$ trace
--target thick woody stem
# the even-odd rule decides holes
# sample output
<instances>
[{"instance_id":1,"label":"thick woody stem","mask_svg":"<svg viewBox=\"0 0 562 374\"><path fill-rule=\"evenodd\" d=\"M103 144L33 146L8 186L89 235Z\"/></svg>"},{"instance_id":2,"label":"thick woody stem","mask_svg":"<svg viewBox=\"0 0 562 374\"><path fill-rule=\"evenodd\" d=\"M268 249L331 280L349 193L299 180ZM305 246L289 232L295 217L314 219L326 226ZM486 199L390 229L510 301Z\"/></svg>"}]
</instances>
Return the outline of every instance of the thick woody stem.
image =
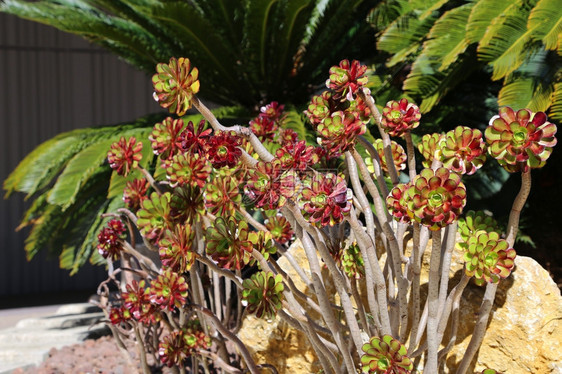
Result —
<instances>
[{"instance_id":1,"label":"thick woody stem","mask_svg":"<svg viewBox=\"0 0 562 374\"><path fill-rule=\"evenodd\" d=\"M414 148L412 137L410 131L407 131L404 136L406 142L408 165L409 175L410 181L413 181L417 173L416 170L416 164Z\"/></svg>"},{"instance_id":2,"label":"thick woody stem","mask_svg":"<svg viewBox=\"0 0 562 374\"><path fill-rule=\"evenodd\" d=\"M438 373L437 363L439 342L437 340L437 333L439 308L439 270L441 246L441 229L438 230L432 232L432 250L430 260L430 265L428 287L428 312L427 331L428 351L426 361L424 368L424 372L431 373Z\"/></svg>"}]
</instances>

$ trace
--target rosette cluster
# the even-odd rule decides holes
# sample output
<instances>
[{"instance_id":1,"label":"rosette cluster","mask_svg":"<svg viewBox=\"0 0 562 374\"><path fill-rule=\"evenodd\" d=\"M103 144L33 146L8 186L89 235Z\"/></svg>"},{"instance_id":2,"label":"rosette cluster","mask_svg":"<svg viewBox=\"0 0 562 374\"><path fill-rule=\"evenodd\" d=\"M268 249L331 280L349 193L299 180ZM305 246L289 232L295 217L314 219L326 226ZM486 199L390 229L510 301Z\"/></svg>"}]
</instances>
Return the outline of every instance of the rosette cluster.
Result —
<instances>
[{"instance_id":1,"label":"rosette cluster","mask_svg":"<svg viewBox=\"0 0 562 374\"><path fill-rule=\"evenodd\" d=\"M369 342L363 345L362 349L365 354L361 357L362 369L363 373L390 374L408 374L412 372L413 368L413 361L407 355L406 347L390 335L384 335L382 338L376 337L371 338Z\"/></svg>"}]
</instances>

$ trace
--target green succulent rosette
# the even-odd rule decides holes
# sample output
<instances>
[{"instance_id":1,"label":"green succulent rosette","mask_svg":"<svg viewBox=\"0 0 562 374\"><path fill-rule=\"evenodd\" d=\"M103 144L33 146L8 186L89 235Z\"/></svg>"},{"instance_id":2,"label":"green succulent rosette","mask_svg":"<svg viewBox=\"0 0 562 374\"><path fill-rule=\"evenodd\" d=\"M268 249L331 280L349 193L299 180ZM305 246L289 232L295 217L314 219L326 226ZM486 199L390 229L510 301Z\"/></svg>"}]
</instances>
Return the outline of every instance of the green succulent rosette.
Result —
<instances>
[{"instance_id":1,"label":"green succulent rosette","mask_svg":"<svg viewBox=\"0 0 562 374\"><path fill-rule=\"evenodd\" d=\"M508 277L514 266L514 262L516 255L515 249L511 248L506 240L500 238L500 235L496 232L488 232L481 230L470 236L466 242L457 243L457 247L464 252L465 268L466 275L474 277L476 284L481 285L487 283L496 283L501 279Z\"/></svg>"},{"instance_id":2,"label":"green succulent rosette","mask_svg":"<svg viewBox=\"0 0 562 374\"><path fill-rule=\"evenodd\" d=\"M382 338L376 337L371 338L369 342L363 345L362 349L365 353L361 358L362 369L363 373L390 374L408 374L412 372L413 368L413 361L408 357L406 347L389 335L384 335Z\"/></svg>"},{"instance_id":3,"label":"green succulent rosette","mask_svg":"<svg viewBox=\"0 0 562 374\"><path fill-rule=\"evenodd\" d=\"M252 275L250 279L245 279L243 283L242 298L247 305L246 309L250 313L255 313L258 318L264 318L269 320L274 319L278 310L282 308L282 302L284 298L283 294L284 286L282 281L282 277L279 273L275 276L270 272L261 271Z\"/></svg>"},{"instance_id":4,"label":"green succulent rosette","mask_svg":"<svg viewBox=\"0 0 562 374\"><path fill-rule=\"evenodd\" d=\"M478 231L483 230L487 232L499 231L499 226L497 222L493 217L488 215L482 211L468 211L464 217L459 218L458 223L458 230L462 240L466 242L470 236L474 235Z\"/></svg>"},{"instance_id":5,"label":"green succulent rosette","mask_svg":"<svg viewBox=\"0 0 562 374\"><path fill-rule=\"evenodd\" d=\"M448 168L457 173L470 175L475 173L484 163L486 159L485 148L485 143L482 138L482 134L480 130L471 128L464 126L459 126L452 130L446 133L441 146L441 159L443 166Z\"/></svg>"},{"instance_id":6,"label":"green succulent rosette","mask_svg":"<svg viewBox=\"0 0 562 374\"><path fill-rule=\"evenodd\" d=\"M219 266L226 269L235 269L239 270L249 262L253 246L249 238L249 230L247 222L243 221L239 221L233 217L225 218L221 217L217 217L213 225L207 229L206 236L207 252L216 263Z\"/></svg>"},{"instance_id":7,"label":"green succulent rosette","mask_svg":"<svg viewBox=\"0 0 562 374\"><path fill-rule=\"evenodd\" d=\"M443 135L436 133L431 134L426 134L422 137L421 141L418 145L418 149L424 159L421 164L426 168L431 168L436 152L440 152L438 154L439 160L441 157L441 144L443 140Z\"/></svg>"},{"instance_id":8,"label":"green succulent rosette","mask_svg":"<svg viewBox=\"0 0 562 374\"><path fill-rule=\"evenodd\" d=\"M172 225L170 205L171 194L169 192L159 195L155 192L153 192L148 199L142 200L141 207L137 212L137 225L142 235L149 239L157 241L166 229L171 229Z\"/></svg>"}]
</instances>

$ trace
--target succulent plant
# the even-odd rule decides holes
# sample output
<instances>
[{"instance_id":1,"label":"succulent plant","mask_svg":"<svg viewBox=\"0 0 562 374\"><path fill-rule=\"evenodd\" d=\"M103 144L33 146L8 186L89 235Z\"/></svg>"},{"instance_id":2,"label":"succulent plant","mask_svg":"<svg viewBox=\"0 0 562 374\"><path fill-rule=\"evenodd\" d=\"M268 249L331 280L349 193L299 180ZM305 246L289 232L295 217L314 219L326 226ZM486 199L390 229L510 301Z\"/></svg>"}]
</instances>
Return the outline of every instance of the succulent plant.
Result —
<instances>
[{"instance_id":1,"label":"succulent plant","mask_svg":"<svg viewBox=\"0 0 562 374\"><path fill-rule=\"evenodd\" d=\"M123 308L127 310L134 319L142 323L150 323L160 320L160 316L155 305L150 302L150 290L147 286L144 279L138 282L134 279L131 284L126 284L126 291L121 293L121 298L123 301Z\"/></svg>"},{"instance_id":2,"label":"succulent plant","mask_svg":"<svg viewBox=\"0 0 562 374\"><path fill-rule=\"evenodd\" d=\"M122 306L118 306L120 307L115 307L111 308L108 314L110 321L113 325L119 325L123 324L132 319L132 316L130 311L124 307Z\"/></svg>"},{"instance_id":3,"label":"succulent plant","mask_svg":"<svg viewBox=\"0 0 562 374\"><path fill-rule=\"evenodd\" d=\"M182 152L189 152L193 154L198 154L202 155L206 154L208 147L208 142L211 136L212 130L211 128L205 130L205 120L201 120L196 129L192 121L189 121L184 130L180 134L178 140L181 145Z\"/></svg>"},{"instance_id":4,"label":"succulent plant","mask_svg":"<svg viewBox=\"0 0 562 374\"><path fill-rule=\"evenodd\" d=\"M331 116L326 118L318 125L316 129L321 138L321 145L326 148L328 152L333 154L334 157L340 155L351 148L355 144L357 136L364 134L366 131L365 123L354 114L352 113L342 111L338 111L331 114Z\"/></svg>"},{"instance_id":5,"label":"succulent plant","mask_svg":"<svg viewBox=\"0 0 562 374\"><path fill-rule=\"evenodd\" d=\"M248 169L248 180L245 189L245 193L254 203L257 207L261 207L272 210L282 207L286 202L287 198L292 197L295 193L295 172L283 169L279 160L274 160L271 162L258 161L254 169Z\"/></svg>"},{"instance_id":6,"label":"succulent plant","mask_svg":"<svg viewBox=\"0 0 562 374\"><path fill-rule=\"evenodd\" d=\"M173 222L186 223L192 224L197 221L198 221L199 217L205 213L204 197L200 188L196 186L184 186L182 187L176 187L171 194L170 203L170 215Z\"/></svg>"},{"instance_id":7,"label":"succulent plant","mask_svg":"<svg viewBox=\"0 0 562 374\"><path fill-rule=\"evenodd\" d=\"M406 199L406 192L411 188L411 183L406 184L399 184L394 187L390 192L386 200L387 209L393 215L394 219L402 223L406 223L410 222L413 217L413 212L409 208L408 203Z\"/></svg>"},{"instance_id":8,"label":"succulent plant","mask_svg":"<svg viewBox=\"0 0 562 374\"><path fill-rule=\"evenodd\" d=\"M277 150L275 155L280 162L282 169L293 169L299 172L303 172L307 170L309 166L318 162L319 158L313 146L307 146L305 140L294 143L287 143Z\"/></svg>"},{"instance_id":9,"label":"succulent plant","mask_svg":"<svg viewBox=\"0 0 562 374\"><path fill-rule=\"evenodd\" d=\"M187 358L193 354L199 349L207 349L210 345L210 340L200 328L188 327L180 330L173 330L170 334L165 336L159 344L158 352L161 362L170 367L174 366L185 367Z\"/></svg>"},{"instance_id":10,"label":"succulent plant","mask_svg":"<svg viewBox=\"0 0 562 374\"><path fill-rule=\"evenodd\" d=\"M406 190L404 198L408 205L408 209L413 213L413 218L433 231L437 230L448 225L459 217L466 202L466 190L459 175L450 171L446 168L442 167L436 170L428 169L424 169L413 180L410 187Z\"/></svg>"},{"instance_id":11,"label":"succulent plant","mask_svg":"<svg viewBox=\"0 0 562 374\"><path fill-rule=\"evenodd\" d=\"M469 237L474 235L478 231L483 230L487 232L497 231L499 230L499 226L496 220L491 216L482 211L467 211L464 217L459 218L458 223L458 230L463 241L467 241Z\"/></svg>"},{"instance_id":12,"label":"succulent plant","mask_svg":"<svg viewBox=\"0 0 562 374\"><path fill-rule=\"evenodd\" d=\"M321 227L329 225L333 226L342 222L345 215L349 213L352 203L351 190L348 189L343 178L332 173L324 174L319 173L304 181L304 187L301 192L300 206L305 218L311 223Z\"/></svg>"},{"instance_id":13,"label":"succulent plant","mask_svg":"<svg viewBox=\"0 0 562 374\"><path fill-rule=\"evenodd\" d=\"M369 342L363 345L362 350L366 353L361 357L362 371L365 373L388 374L407 374L412 373L413 367L413 361L406 355L407 351L404 345L389 335L384 335L382 338L376 337L371 338Z\"/></svg>"},{"instance_id":14,"label":"succulent plant","mask_svg":"<svg viewBox=\"0 0 562 374\"><path fill-rule=\"evenodd\" d=\"M233 132L218 131L208 140L208 157L214 167L217 168L227 167L232 168L237 164L242 153L241 149L239 147L241 143L240 137Z\"/></svg>"},{"instance_id":15,"label":"succulent plant","mask_svg":"<svg viewBox=\"0 0 562 374\"><path fill-rule=\"evenodd\" d=\"M146 179L142 178L143 179L135 179L126 183L126 186L123 191L123 200L129 209L134 212L140 208L142 201L148 198L146 194L148 190L149 185Z\"/></svg>"},{"instance_id":16,"label":"succulent plant","mask_svg":"<svg viewBox=\"0 0 562 374\"><path fill-rule=\"evenodd\" d=\"M344 271L348 277L358 279L362 278L364 275L364 261L359 247L355 241L348 246L343 251L341 258L341 264Z\"/></svg>"},{"instance_id":17,"label":"succulent plant","mask_svg":"<svg viewBox=\"0 0 562 374\"><path fill-rule=\"evenodd\" d=\"M344 100L352 101L359 90L368 83L368 78L365 74L367 70L367 66L361 65L359 61L353 60L350 64L349 60L345 59L340 62L338 66L332 66L329 71L330 75L328 80L326 82L326 86L334 91L334 98L337 100Z\"/></svg>"},{"instance_id":18,"label":"succulent plant","mask_svg":"<svg viewBox=\"0 0 562 374\"><path fill-rule=\"evenodd\" d=\"M168 162L166 169L166 173L172 187L188 185L195 186L202 188L204 187L211 173L212 168L207 158L199 154L193 154L189 153L177 154Z\"/></svg>"},{"instance_id":19,"label":"succulent plant","mask_svg":"<svg viewBox=\"0 0 562 374\"><path fill-rule=\"evenodd\" d=\"M269 119L273 121L281 121L283 120L284 112L284 108L285 106L275 101L272 102L262 107L261 106L259 116L268 118Z\"/></svg>"},{"instance_id":20,"label":"succulent plant","mask_svg":"<svg viewBox=\"0 0 562 374\"><path fill-rule=\"evenodd\" d=\"M552 152L552 148L557 142L555 136L557 129L555 125L547 121L547 116L542 112L534 113L527 109L522 109L516 112L511 107L502 107L498 115L491 118L485 133L489 153L509 172L526 172L530 169L542 167Z\"/></svg>"},{"instance_id":21,"label":"succulent plant","mask_svg":"<svg viewBox=\"0 0 562 374\"><path fill-rule=\"evenodd\" d=\"M188 223L184 224L177 224L173 230L166 229L162 237L158 242L160 258L163 266L169 268L178 273L184 273L190 270L195 260L196 256L195 250L193 247L194 233Z\"/></svg>"},{"instance_id":22,"label":"succulent plant","mask_svg":"<svg viewBox=\"0 0 562 374\"><path fill-rule=\"evenodd\" d=\"M156 123L153 128L153 130L149 136L154 153L165 159L169 159L174 156L179 149L181 149L181 145L180 136L184 127L184 123L182 119L175 119L168 117L160 123Z\"/></svg>"},{"instance_id":23,"label":"succulent plant","mask_svg":"<svg viewBox=\"0 0 562 374\"><path fill-rule=\"evenodd\" d=\"M256 232L249 232L248 238L253 246L253 250L255 250L262 254L263 257L267 260L269 260L271 255L276 254L277 250L272 234L268 231L258 231ZM257 263L259 267L262 265L253 258L248 262L251 266Z\"/></svg>"},{"instance_id":24,"label":"succulent plant","mask_svg":"<svg viewBox=\"0 0 562 374\"><path fill-rule=\"evenodd\" d=\"M249 238L249 231L248 224L244 221L239 221L233 217L229 217L226 219L222 217L217 217L213 225L207 228L206 235L207 252L213 260L217 262L217 265L226 269L240 269L248 263L253 246Z\"/></svg>"},{"instance_id":25,"label":"succulent plant","mask_svg":"<svg viewBox=\"0 0 562 374\"><path fill-rule=\"evenodd\" d=\"M242 298L247 304L246 310L250 313L255 313L258 318L274 319L278 310L282 307L284 285L280 274L274 276L271 272L259 271L251 276L249 279L245 279L243 283Z\"/></svg>"},{"instance_id":26,"label":"succulent plant","mask_svg":"<svg viewBox=\"0 0 562 374\"><path fill-rule=\"evenodd\" d=\"M141 209L137 211L137 225L141 233L148 239L156 241L159 239L165 229L171 228L171 218L170 203L171 195L169 192L159 195L155 192L153 192L149 199L144 200L141 204Z\"/></svg>"},{"instance_id":27,"label":"succulent plant","mask_svg":"<svg viewBox=\"0 0 562 374\"><path fill-rule=\"evenodd\" d=\"M237 206L241 204L242 199L239 190L239 181L231 175L219 175L206 184L204 197L205 199L205 206L212 215L219 216L226 216L233 215Z\"/></svg>"},{"instance_id":28,"label":"succulent plant","mask_svg":"<svg viewBox=\"0 0 562 374\"><path fill-rule=\"evenodd\" d=\"M265 225L271 234L274 240L281 244L285 244L293 237L294 233L289 222L285 217L280 214L275 215L267 218L264 222Z\"/></svg>"},{"instance_id":29,"label":"succulent plant","mask_svg":"<svg viewBox=\"0 0 562 374\"><path fill-rule=\"evenodd\" d=\"M438 152L438 160L441 160L441 145L444 139L443 135L436 133L431 134L425 134L418 145L418 149L424 158L424 162L423 160L422 163L425 168L431 168L434 159L436 151Z\"/></svg>"},{"instance_id":30,"label":"succulent plant","mask_svg":"<svg viewBox=\"0 0 562 374\"><path fill-rule=\"evenodd\" d=\"M157 73L152 78L152 82L155 90L154 97L163 108L168 108L170 113L175 113L179 116L183 116L192 106L192 100L194 95L198 93L200 86L198 79L198 70L195 66L192 70L189 58L178 58L172 57L168 64L162 63L157 64L156 69Z\"/></svg>"},{"instance_id":31,"label":"succulent plant","mask_svg":"<svg viewBox=\"0 0 562 374\"><path fill-rule=\"evenodd\" d=\"M488 232L481 230L470 236L466 242L457 243L457 247L464 251L465 269L465 273L469 276L474 276L476 284L481 285L487 283L496 283L502 278L508 277L514 266L514 260L516 256L515 250L511 248L506 240L500 238L500 235L496 232Z\"/></svg>"},{"instance_id":32,"label":"succulent plant","mask_svg":"<svg viewBox=\"0 0 562 374\"><path fill-rule=\"evenodd\" d=\"M107 156L110 167L116 171L119 175L126 176L131 172L131 170L137 167L139 162L142 158L141 152L143 147L143 142L137 142L136 137L131 137L127 140L122 136L120 140L112 144Z\"/></svg>"},{"instance_id":33,"label":"succulent plant","mask_svg":"<svg viewBox=\"0 0 562 374\"><path fill-rule=\"evenodd\" d=\"M419 109L416 104L410 103L404 98L399 101L389 101L383 109L381 121L382 127L386 133L387 133L391 136L403 136L406 132L418 127L421 116Z\"/></svg>"},{"instance_id":34,"label":"succulent plant","mask_svg":"<svg viewBox=\"0 0 562 374\"><path fill-rule=\"evenodd\" d=\"M406 166L407 155L402 146L395 142L396 141L391 141L391 150L393 158L394 163L397 171L404 170ZM384 145L382 139L376 139L373 145L377 151L379 158L381 162L381 167L384 172L388 173L389 170L387 164L384 152Z\"/></svg>"},{"instance_id":35,"label":"succulent plant","mask_svg":"<svg viewBox=\"0 0 562 374\"><path fill-rule=\"evenodd\" d=\"M279 126L277 122L265 116L259 116L250 121L249 126L253 133L258 137L260 141L264 142L273 140L275 136L279 129Z\"/></svg>"},{"instance_id":36,"label":"succulent plant","mask_svg":"<svg viewBox=\"0 0 562 374\"><path fill-rule=\"evenodd\" d=\"M443 166L457 173L470 175L475 173L484 163L486 158L485 149L485 144L482 138L482 133L477 129L473 129L463 126L459 126L452 130L446 133L440 149L441 151L441 159Z\"/></svg>"},{"instance_id":37,"label":"succulent plant","mask_svg":"<svg viewBox=\"0 0 562 374\"><path fill-rule=\"evenodd\" d=\"M161 308L172 311L175 307L180 308L186 303L188 292L188 284L184 276L177 273L168 267L159 274L157 278L151 282L150 289L150 301Z\"/></svg>"},{"instance_id":38,"label":"succulent plant","mask_svg":"<svg viewBox=\"0 0 562 374\"><path fill-rule=\"evenodd\" d=\"M320 95L313 96L313 97L305 112L305 114L315 129L317 125L323 122L326 118L330 117L332 113L338 111L346 109L342 104L342 103L333 99L333 95L331 91L325 91Z\"/></svg>"},{"instance_id":39,"label":"succulent plant","mask_svg":"<svg viewBox=\"0 0 562 374\"><path fill-rule=\"evenodd\" d=\"M114 219L109 221L107 225L101 231L98 235L98 243L97 248L99 253L104 257L114 261L120 258L120 254L122 250L122 241L124 238L125 229L123 221Z\"/></svg>"}]
</instances>

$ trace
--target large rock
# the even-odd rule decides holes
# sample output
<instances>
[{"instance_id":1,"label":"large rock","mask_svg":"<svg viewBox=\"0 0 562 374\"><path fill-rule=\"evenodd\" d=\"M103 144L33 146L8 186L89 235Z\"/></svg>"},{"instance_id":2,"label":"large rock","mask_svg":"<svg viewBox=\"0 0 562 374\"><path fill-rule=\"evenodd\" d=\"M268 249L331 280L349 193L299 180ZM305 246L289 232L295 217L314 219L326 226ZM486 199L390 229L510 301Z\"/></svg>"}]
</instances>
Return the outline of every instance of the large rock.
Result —
<instances>
[{"instance_id":1,"label":"large rock","mask_svg":"<svg viewBox=\"0 0 562 374\"><path fill-rule=\"evenodd\" d=\"M542 373L562 373L562 299L560 291L547 272L535 261L529 257L518 256L515 261L516 267L510 277L500 283L488 328L481 348L471 367L476 373L488 368L492 368L505 374ZM240 337L249 347L258 363L269 363L275 365L281 373L316 373L320 368L314 353L304 334L292 329L278 318L274 321L263 321L250 316L246 319L240 332ZM454 373L468 345L485 288L477 286L471 282L464 291L460 309L461 322L457 336L457 344L449 354L444 370L445 373ZM455 250L452 262L450 289L458 282L462 273L462 255ZM279 262L282 268L287 271L301 290L306 288L283 257ZM303 268L307 270L305 257L301 247L293 245L291 252ZM422 274L422 290L426 290L427 274L427 260L429 253L424 254L424 270Z\"/></svg>"}]
</instances>

